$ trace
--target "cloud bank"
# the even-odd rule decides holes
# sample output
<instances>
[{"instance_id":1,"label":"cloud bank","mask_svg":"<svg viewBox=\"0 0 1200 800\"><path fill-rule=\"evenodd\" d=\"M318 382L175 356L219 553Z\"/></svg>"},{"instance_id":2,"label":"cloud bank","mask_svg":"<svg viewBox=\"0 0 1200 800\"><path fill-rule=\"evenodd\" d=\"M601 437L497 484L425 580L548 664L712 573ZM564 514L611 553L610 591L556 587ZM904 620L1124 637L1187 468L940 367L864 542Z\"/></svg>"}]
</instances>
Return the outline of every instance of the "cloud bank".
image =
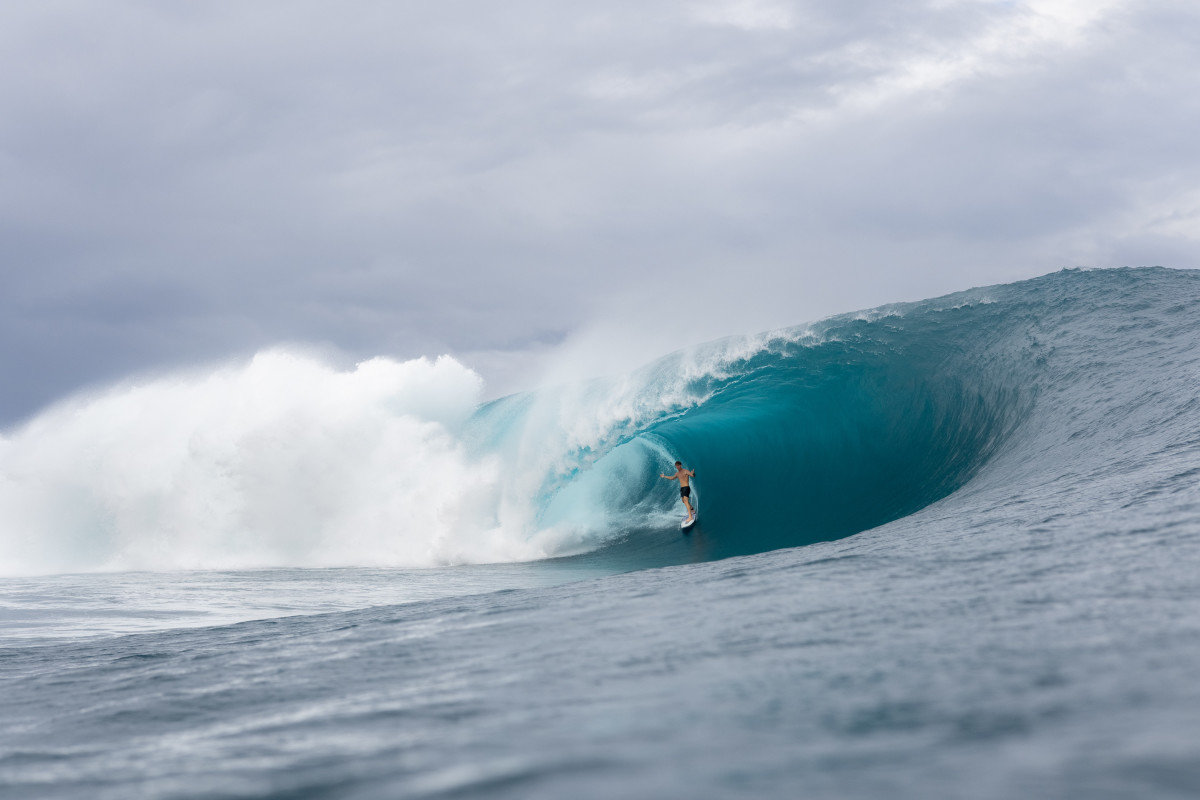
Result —
<instances>
[{"instance_id":1,"label":"cloud bank","mask_svg":"<svg viewBox=\"0 0 1200 800\"><path fill-rule=\"evenodd\" d=\"M1200 12L1189 2L1040 0L612 2L596 8L534 0L439 2L83 3L7 3L0 17L0 386L0 423L10 423L77 387L136 371L243 354L282 342L308 342L350 360L453 352L491 379L492 392L520 387L562 342L623 340L647 357L702 338L798 323L821 315L1038 274L1065 266L1200 265L1200 112L1192 78L1200 68Z\"/></svg>"}]
</instances>

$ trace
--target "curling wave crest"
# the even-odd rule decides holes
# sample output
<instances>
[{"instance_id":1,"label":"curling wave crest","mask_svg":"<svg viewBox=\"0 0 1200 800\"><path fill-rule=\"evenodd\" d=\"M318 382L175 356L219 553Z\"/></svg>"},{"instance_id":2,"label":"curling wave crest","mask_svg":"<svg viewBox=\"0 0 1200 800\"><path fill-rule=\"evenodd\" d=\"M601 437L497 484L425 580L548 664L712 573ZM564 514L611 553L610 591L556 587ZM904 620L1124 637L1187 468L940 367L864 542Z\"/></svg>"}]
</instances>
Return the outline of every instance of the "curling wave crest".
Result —
<instances>
[{"instance_id":1,"label":"curling wave crest","mask_svg":"<svg viewBox=\"0 0 1200 800\"><path fill-rule=\"evenodd\" d=\"M1131 304L1164 304L1180 291L1197 292L1195 275L1160 269L1060 273L1039 279L845 316L754 337L730 338L669 355L630 374L506 397L480 406L480 377L450 357L400 362L379 358L342 372L306 355L270 350L241 365L132 382L59 404L0 438L0 571L10 574L103 570L362 565L391 567L529 560L585 554L631 568L752 553L843 537L902 517L942 500L985 475L996 454L1022 447L1030 471L1052 446L1053 437L1040 422L1047 391L1060 399L1094 382L1093 365L1055 360L1055 342L1066 337L1101 348ZM694 467L702 520L692 537L680 537L678 492L658 475L677 457Z\"/></svg>"}]
</instances>

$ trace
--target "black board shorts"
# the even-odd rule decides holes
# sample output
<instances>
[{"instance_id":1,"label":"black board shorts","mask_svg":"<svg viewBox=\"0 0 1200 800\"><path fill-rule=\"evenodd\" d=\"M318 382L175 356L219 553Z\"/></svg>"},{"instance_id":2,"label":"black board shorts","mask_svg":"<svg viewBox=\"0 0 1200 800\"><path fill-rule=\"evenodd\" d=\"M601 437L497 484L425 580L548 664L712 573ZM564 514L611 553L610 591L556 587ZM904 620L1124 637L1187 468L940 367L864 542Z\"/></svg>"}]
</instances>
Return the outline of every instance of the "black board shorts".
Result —
<instances>
[{"instance_id":1,"label":"black board shorts","mask_svg":"<svg viewBox=\"0 0 1200 800\"><path fill-rule=\"evenodd\" d=\"M685 498L690 497L690 486L681 486L680 491L681 497Z\"/></svg>"}]
</instances>

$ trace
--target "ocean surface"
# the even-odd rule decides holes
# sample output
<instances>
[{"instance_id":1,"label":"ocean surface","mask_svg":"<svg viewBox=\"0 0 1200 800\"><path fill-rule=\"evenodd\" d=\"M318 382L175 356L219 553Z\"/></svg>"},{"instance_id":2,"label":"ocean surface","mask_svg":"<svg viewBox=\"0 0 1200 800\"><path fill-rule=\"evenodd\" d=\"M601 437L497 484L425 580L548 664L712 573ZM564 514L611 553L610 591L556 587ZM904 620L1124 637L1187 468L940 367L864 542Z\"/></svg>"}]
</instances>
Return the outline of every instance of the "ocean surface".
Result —
<instances>
[{"instance_id":1,"label":"ocean surface","mask_svg":"<svg viewBox=\"0 0 1200 800\"><path fill-rule=\"evenodd\" d=\"M1155 268L1061 273L694 347L627 374L479 403L479 377L452 359L374 360L343 371L296 352L268 351L247 362L135 380L64 401L0 436L0 798L830 798L1197 798L1200 787L1200 273ZM657 477L677 458L694 470L700 520L685 536L676 484Z\"/></svg>"}]
</instances>

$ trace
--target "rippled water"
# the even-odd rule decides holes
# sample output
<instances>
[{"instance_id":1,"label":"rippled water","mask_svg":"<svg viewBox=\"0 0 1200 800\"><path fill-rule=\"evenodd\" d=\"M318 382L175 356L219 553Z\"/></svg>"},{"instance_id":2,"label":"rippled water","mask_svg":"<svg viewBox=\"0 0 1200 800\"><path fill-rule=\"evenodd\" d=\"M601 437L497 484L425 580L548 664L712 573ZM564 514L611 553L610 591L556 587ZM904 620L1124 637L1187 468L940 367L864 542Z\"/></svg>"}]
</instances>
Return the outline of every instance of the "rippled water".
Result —
<instances>
[{"instance_id":1,"label":"rippled water","mask_svg":"<svg viewBox=\"0 0 1200 800\"><path fill-rule=\"evenodd\" d=\"M1002 289L1015 313L1036 293L1060 313L1027 320L1041 359L1028 413L959 487L919 510L847 538L714 561L626 571L631 545L618 543L614 552L527 564L418 570L317 569L69 575L4 579L0 593L0 794L6 798L454 797L1185 798L1200 796L1200 451L1200 293L1194 273L1064 274ZM728 545L738 530L715 530L703 517L692 538L671 539L675 562Z\"/></svg>"}]
</instances>

